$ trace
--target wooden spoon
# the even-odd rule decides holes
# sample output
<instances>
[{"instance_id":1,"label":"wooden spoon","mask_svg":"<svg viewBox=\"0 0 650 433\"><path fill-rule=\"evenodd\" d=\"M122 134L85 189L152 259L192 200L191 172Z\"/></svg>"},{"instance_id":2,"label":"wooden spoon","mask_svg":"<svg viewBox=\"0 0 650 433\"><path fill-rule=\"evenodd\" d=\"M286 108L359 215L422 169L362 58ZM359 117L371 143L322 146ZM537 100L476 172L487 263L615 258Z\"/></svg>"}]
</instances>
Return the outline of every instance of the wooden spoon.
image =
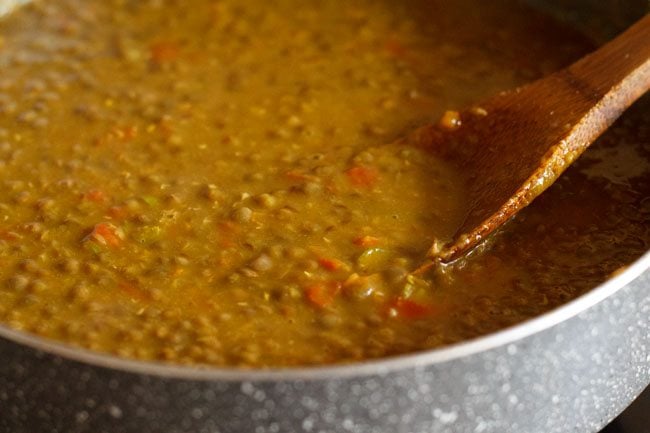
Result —
<instances>
[{"instance_id":1,"label":"wooden spoon","mask_svg":"<svg viewBox=\"0 0 650 433\"><path fill-rule=\"evenodd\" d=\"M523 87L497 95L459 113L447 112L439 124L425 126L399 141L405 144L423 146L449 159L470 175L468 187L469 208L466 218L449 243L442 245L436 242L427 254L427 262L418 271L423 272L435 263L447 263L463 256L550 186L570 164L634 102L650 88L650 13L609 43L565 69Z\"/></svg>"}]
</instances>

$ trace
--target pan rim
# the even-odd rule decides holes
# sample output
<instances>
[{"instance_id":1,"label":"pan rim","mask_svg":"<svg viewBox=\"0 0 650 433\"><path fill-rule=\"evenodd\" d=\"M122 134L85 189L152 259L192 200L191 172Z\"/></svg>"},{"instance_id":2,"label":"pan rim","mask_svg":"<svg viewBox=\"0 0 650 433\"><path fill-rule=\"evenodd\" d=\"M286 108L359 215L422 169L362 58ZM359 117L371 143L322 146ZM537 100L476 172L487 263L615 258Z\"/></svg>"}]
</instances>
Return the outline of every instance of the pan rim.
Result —
<instances>
[{"instance_id":1,"label":"pan rim","mask_svg":"<svg viewBox=\"0 0 650 433\"><path fill-rule=\"evenodd\" d=\"M648 251L623 271L582 295L551 311L490 334L440 348L349 364L311 366L292 368L251 369L228 367L202 367L168 364L160 362L133 360L93 351L9 328L0 323L0 337L31 349L90 366L139 375L153 376L162 378L209 382L223 381L230 382L270 382L315 381L389 374L401 370L426 367L476 355L505 345L512 344L564 322L593 307L626 287L650 268L650 251Z\"/></svg>"}]
</instances>

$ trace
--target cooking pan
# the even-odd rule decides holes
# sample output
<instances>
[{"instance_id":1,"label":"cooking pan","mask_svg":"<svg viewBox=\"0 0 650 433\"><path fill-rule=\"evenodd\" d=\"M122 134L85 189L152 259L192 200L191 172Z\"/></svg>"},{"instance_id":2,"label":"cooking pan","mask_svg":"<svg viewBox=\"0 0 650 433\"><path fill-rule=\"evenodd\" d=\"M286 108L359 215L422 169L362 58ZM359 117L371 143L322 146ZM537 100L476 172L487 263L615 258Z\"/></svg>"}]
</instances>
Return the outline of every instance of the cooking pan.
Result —
<instances>
[{"instance_id":1,"label":"cooking pan","mask_svg":"<svg viewBox=\"0 0 650 433\"><path fill-rule=\"evenodd\" d=\"M0 431L15 433L61 432L192 433L354 432L358 433L491 432L553 433L558 432L596 432L623 410L650 381L650 254L645 254L623 272L588 293L547 314L494 334L445 348L390 359L343 366L277 370L199 369L125 360L70 347L0 326ZM599 38L611 36L647 11L647 1L533 0L533 4Z\"/></svg>"}]
</instances>

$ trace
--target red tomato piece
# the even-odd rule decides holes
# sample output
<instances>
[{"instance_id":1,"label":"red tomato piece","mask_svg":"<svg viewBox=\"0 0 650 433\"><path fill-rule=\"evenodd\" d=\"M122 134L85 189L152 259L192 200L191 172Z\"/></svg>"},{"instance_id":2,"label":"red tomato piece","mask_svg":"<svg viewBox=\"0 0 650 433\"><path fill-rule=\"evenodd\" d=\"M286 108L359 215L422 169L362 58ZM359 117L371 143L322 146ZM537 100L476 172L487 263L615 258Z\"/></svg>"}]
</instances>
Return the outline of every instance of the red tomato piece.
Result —
<instances>
[{"instance_id":1,"label":"red tomato piece","mask_svg":"<svg viewBox=\"0 0 650 433\"><path fill-rule=\"evenodd\" d=\"M376 237L367 235L354 238L353 242L354 244L365 248L379 245L380 241L380 239Z\"/></svg>"},{"instance_id":2,"label":"red tomato piece","mask_svg":"<svg viewBox=\"0 0 650 433\"><path fill-rule=\"evenodd\" d=\"M433 306L402 298L399 298L392 303L391 302L390 308L395 310L398 317L415 320L424 318L436 313L436 310Z\"/></svg>"},{"instance_id":3,"label":"red tomato piece","mask_svg":"<svg viewBox=\"0 0 650 433\"><path fill-rule=\"evenodd\" d=\"M342 261L335 259L324 258L320 258L318 261L321 267L330 271L335 271L340 269L345 265Z\"/></svg>"},{"instance_id":4,"label":"red tomato piece","mask_svg":"<svg viewBox=\"0 0 650 433\"><path fill-rule=\"evenodd\" d=\"M360 187L364 187L368 188L374 186L379 179L379 173L376 168L372 167L364 166L356 166L349 169L345 172L350 182L354 185Z\"/></svg>"},{"instance_id":5,"label":"red tomato piece","mask_svg":"<svg viewBox=\"0 0 650 433\"><path fill-rule=\"evenodd\" d=\"M317 283L306 287L305 291L305 295L308 301L318 308L324 308L329 306L333 303L341 288L341 284L338 282L331 282L329 283Z\"/></svg>"},{"instance_id":6,"label":"red tomato piece","mask_svg":"<svg viewBox=\"0 0 650 433\"><path fill-rule=\"evenodd\" d=\"M101 204L106 202L107 198L106 194L102 191L97 189L93 189L85 193L83 197L86 200Z\"/></svg>"},{"instance_id":7,"label":"red tomato piece","mask_svg":"<svg viewBox=\"0 0 650 433\"><path fill-rule=\"evenodd\" d=\"M153 43L150 47L150 56L152 61L156 64L160 65L172 62L178 59L180 53L180 49L177 43L169 41L160 41Z\"/></svg>"},{"instance_id":8,"label":"red tomato piece","mask_svg":"<svg viewBox=\"0 0 650 433\"><path fill-rule=\"evenodd\" d=\"M99 223L94 226L92 231L85 239L93 240L101 244L106 245L113 247L116 247L120 245L122 241L122 237L120 231L116 227L111 224L107 223Z\"/></svg>"}]
</instances>

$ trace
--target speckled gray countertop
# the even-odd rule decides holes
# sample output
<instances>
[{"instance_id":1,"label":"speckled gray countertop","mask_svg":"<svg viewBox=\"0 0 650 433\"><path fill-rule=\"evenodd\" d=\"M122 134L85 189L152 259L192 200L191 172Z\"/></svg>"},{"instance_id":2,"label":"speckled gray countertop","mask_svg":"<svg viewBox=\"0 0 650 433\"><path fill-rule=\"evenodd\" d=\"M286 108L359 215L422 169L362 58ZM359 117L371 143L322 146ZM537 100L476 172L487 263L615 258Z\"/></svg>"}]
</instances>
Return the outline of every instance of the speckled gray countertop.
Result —
<instances>
[{"instance_id":1,"label":"speckled gray countertop","mask_svg":"<svg viewBox=\"0 0 650 433\"><path fill-rule=\"evenodd\" d=\"M650 387L648 387L634 402L631 406L626 409L625 412L618 417L604 429L599 433L650 433Z\"/></svg>"}]
</instances>

